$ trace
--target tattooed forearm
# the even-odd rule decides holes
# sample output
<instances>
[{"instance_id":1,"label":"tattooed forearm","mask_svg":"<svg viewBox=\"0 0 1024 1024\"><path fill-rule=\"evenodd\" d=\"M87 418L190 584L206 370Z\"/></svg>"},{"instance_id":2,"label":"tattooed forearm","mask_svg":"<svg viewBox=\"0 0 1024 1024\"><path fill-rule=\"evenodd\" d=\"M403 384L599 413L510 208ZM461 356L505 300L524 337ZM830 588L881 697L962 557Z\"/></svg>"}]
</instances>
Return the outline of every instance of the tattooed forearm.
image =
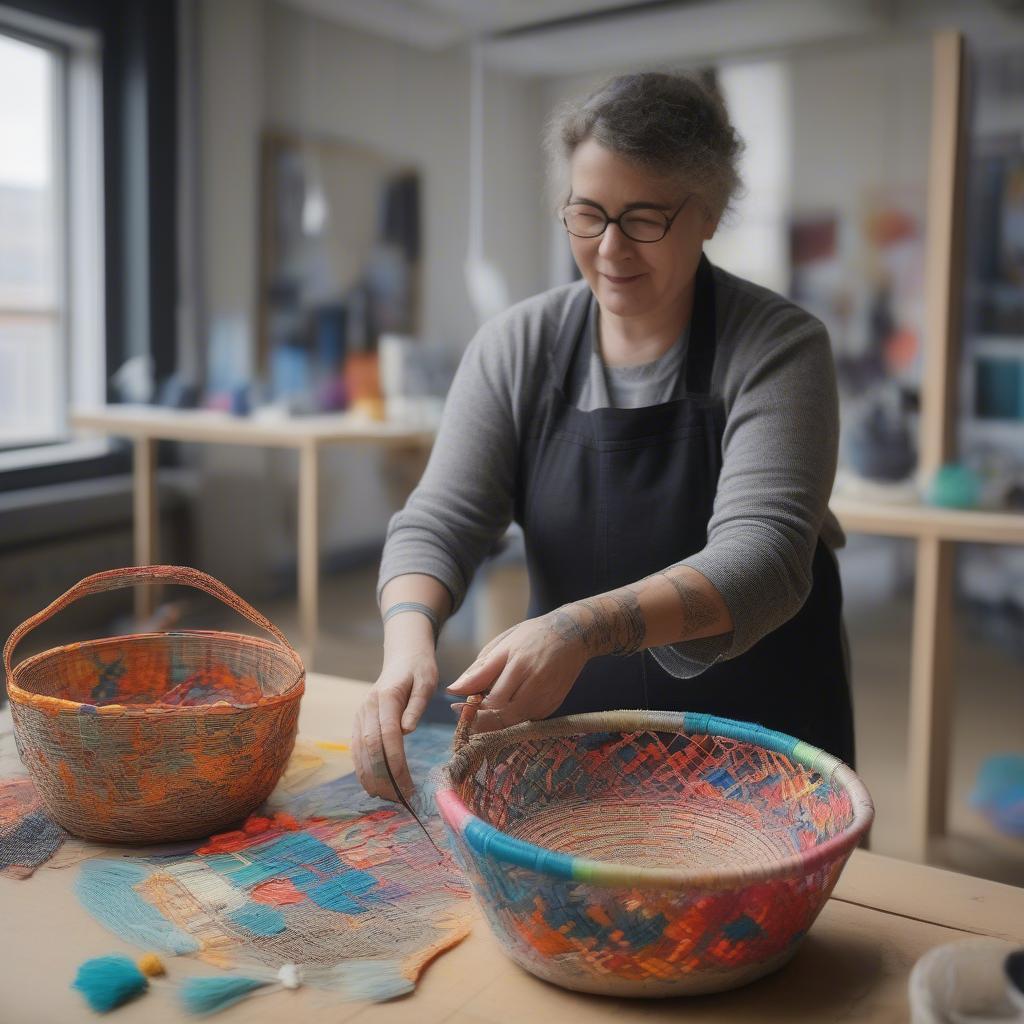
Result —
<instances>
[{"instance_id":1,"label":"tattooed forearm","mask_svg":"<svg viewBox=\"0 0 1024 1024\"><path fill-rule=\"evenodd\" d=\"M646 635L646 622L639 603L639 598L632 588L628 587L608 594L608 597L616 604L618 613L618 646L609 653L623 655L635 653L643 648Z\"/></svg>"},{"instance_id":2,"label":"tattooed forearm","mask_svg":"<svg viewBox=\"0 0 1024 1024\"><path fill-rule=\"evenodd\" d=\"M676 591L684 611L684 627L687 636L715 625L720 616L720 610L716 604L696 586L680 575L672 574L668 569L656 574L665 578Z\"/></svg>"},{"instance_id":3,"label":"tattooed forearm","mask_svg":"<svg viewBox=\"0 0 1024 1024\"><path fill-rule=\"evenodd\" d=\"M642 650L646 634L646 625L637 594L629 586L598 597L585 599L555 610L553 614L553 627L557 635L565 641L578 640L590 656L607 654L626 655Z\"/></svg>"}]
</instances>

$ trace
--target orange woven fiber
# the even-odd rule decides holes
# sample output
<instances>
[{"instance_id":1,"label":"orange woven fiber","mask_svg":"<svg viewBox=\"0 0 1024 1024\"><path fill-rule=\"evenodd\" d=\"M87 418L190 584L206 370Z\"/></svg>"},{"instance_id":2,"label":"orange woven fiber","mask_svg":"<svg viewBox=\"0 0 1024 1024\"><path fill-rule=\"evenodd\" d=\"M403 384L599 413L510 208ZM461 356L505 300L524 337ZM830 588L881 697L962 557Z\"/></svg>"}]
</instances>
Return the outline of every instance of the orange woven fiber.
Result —
<instances>
[{"instance_id":1,"label":"orange woven fiber","mask_svg":"<svg viewBox=\"0 0 1024 1024\"><path fill-rule=\"evenodd\" d=\"M276 627L219 581L194 569L170 566L149 566L100 572L81 581L14 631L3 649L18 749L49 813L65 829L85 839L107 842L153 843L207 836L246 818L268 796L282 774L293 747L305 674L301 659ZM81 597L133 584L189 585L214 596L272 635L273 640L219 631L179 631L99 639L50 649L13 666L14 647L33 629Z\"/></svg>"}]
</instances>

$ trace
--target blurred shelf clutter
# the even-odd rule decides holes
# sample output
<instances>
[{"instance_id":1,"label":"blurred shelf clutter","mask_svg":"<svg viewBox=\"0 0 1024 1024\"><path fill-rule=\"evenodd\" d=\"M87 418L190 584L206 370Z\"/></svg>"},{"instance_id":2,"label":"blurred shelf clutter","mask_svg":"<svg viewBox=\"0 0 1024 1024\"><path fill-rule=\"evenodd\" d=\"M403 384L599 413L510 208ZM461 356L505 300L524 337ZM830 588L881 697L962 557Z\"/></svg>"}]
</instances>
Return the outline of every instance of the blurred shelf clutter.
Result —
<instances>
[{"instance_id":1,"label":"blurred shelf clutter","mask_svg":"<svg viewBox=\"0 0 1024 1024\"><path fill-rule=\"evenodd\" d=\"M962 35L949 32L936 35L933 50L932 131L926 204L911 194L892 194L868 209L864 226L870 295L859 302L847 292L838 246L840 232L834 216L794 225L792 236L793 292L827 320L835 340L843 424L840 473L830 506L847 532L915 540L908 766L915 856L926 861L930 845L947 834L953 685L951 647L957 544L970 543L985 550L987 596L1003 595L1013 612L1021 547L994 568L1003 585L993 586L991 552L1001 545L1024 545L1024 401L1017 369L1024 366L1024 337L1002 342L995 356L988 333L1014 330L1016 311L1024 312L1024 235L1018 238L1024 202L1024 119L1018 114L1015 143L993 157L983 134L991 90L975 90L976 109L967 105L969 69ZM985 222L990 230L971 235L967 226ZM980 55L974 65L984 82L986 61ZM993 421L1002 429L995 434L984 430ZM1021 574L1021 612L1024 616L1024 578ZM919 225L928 224L928 246Z\"/></svg>"}]
</instances>

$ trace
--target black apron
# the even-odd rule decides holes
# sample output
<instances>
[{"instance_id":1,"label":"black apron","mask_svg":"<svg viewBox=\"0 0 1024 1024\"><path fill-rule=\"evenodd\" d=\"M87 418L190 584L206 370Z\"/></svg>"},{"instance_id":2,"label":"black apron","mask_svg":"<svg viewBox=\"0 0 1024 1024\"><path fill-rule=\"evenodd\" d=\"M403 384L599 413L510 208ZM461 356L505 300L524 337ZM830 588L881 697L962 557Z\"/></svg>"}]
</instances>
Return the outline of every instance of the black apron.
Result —
<instances>
[{"instance_id":1,"label":"black apron","mask_svg":"<svg viewBox=\"0 0 1024 1024\"><path fill-rule=\"evenodd\" d=\"M686 397L653 406L634 409L603 408L584 413L570 404L566 390L575 358L589 358L585 329L592 295L587 289L573 301L553 351L554 382L521 448L516 518L524 533L531 592L530 616L634 582L694 554L705 546L721 465L725 414L722 400L710 392L716 340L714 283L711 265L703 256L697 272L686 362ZM843 653L840 582L835 558L819 538L813 560L813 586L800 612L739 657L717 663L690 680L671 676L647 650L628 656L603 656L589 660L557 714L632 708L703 712L757 723L793 735L854 765L852 706Z\"/></svg>"}]
</instances>

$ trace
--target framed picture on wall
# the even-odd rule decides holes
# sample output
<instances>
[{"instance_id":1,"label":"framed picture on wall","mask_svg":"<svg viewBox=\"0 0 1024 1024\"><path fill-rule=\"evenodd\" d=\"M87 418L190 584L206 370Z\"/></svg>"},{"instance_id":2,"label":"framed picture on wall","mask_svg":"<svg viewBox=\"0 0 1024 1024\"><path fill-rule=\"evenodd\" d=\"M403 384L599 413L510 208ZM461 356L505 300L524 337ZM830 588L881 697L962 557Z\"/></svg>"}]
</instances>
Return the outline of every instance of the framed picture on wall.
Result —
<instances>
[{"instance_id":1,"label":"framed picture on wall","mask_svg":"<svg viewBox=\"0 0 1024 1024\"><path fill-rule=\"evenodd\" d=\"M382 334L416 338L420 332L421 278L421 191L419 170L405 162L339 139L313 138L270 129L263 135L261 149L261 214L257 373L267 382L271 397L298 412L331 410L380 401L377 351Z\"/></svg>"}]
</instances>

